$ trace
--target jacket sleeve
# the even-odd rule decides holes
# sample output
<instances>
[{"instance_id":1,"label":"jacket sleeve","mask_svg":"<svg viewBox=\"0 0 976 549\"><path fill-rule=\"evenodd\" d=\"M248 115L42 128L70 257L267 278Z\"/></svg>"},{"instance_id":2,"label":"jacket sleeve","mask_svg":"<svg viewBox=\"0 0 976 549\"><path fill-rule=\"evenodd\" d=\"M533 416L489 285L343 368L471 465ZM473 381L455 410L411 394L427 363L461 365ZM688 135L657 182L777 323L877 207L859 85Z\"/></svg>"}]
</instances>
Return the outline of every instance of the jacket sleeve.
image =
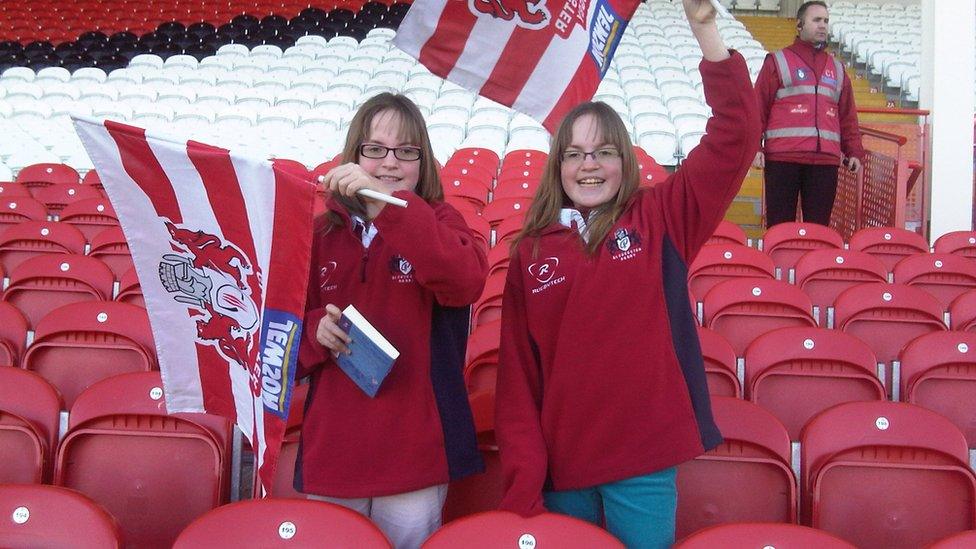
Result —
<instances>
[{"instance_id":1,"label":"jacket sleeve","mask_svg":"<svg viewBox=\"0 0 976 549\"><path fill-rule=\"evenodd\" d=\"M317 341L316 334L319 323L325 315L325 306L321 302L321 296L319 288L318 263L317 265L315 244L313 243L312 257L308 282L307 294L302 336L299 347L298 368L296 375L296 379L308 376L326 363L333 360L326 348Z\"/></svg>"},{"instance_id":2,"label":"jacket sleeve","mask_svg":"<svg viewBox=\"0 0 976 549\"><path fill-rule=\"evenodd\" d=\"M541 427L542 377L538 356L528 332L523 288L519 279L522 270L514 251L504 291L496 398L495 434L499 447L504 479L504 493L500 509L515 512L524 516L532 516L546 511L541 497L548 470L547 453Z\"/></svg>"},{"instance_id":3,"label":"jacket sleeve","mask_svg":"<svg viewBox=\"0 0 976 549\"><path fill-rule=\"evenodd\" d=\"M762 67L755 83L755 92L759 114L760 129L764 131L767 126L769 116L776 97L776 93L780 87L780 81L778 72L774 58L772 54L767 54Z\"/></svg>"},{"instance_id":4,"label":"jacket sleeve","mask_svg":"<svg viewBox=\"0 0 976 549\"><path fill-rule=\"evenodd\" d=\"M405 257L412 264L417 280L421 285L434 293L438 303L444 306L456 307L473 304L482 293L487 275L487 259L484 251L459 213L446 203L432 207L413 192L399 191L394 195L408 202L407 208L392 206L385 207L374 221L384 240Z\"/></svg>"},{"instance_id":5,"label":"jacket sleeve","mask_svg":"<svg viewBox=\"0 0 976 549\"><path fill-rule=\"evenodd\" d=\"M716 228L737 193L758 149L761 131L757 103L745 61L739 53L732 52L731 58L718 62L702 61L701 66L706 100L714 112L706 127L706 135L670 179L652 190L658 197L657 204L661 211L650 213L663 217L669 235L687 263L691 261Z\"/></svg>"},{"instance_id":6,"label":"jacket sleeve","mask_svg":"<svg viewBox=\"0 0 976 549\"><path fill-rule=\"evenodd\" d=\"M854 97L853 87L849 78L845 73L843 86L839 103L841 131L841 147L845 156L858 158L863 161L864 153L862 139Z\"/></svg>"}]
</instances>

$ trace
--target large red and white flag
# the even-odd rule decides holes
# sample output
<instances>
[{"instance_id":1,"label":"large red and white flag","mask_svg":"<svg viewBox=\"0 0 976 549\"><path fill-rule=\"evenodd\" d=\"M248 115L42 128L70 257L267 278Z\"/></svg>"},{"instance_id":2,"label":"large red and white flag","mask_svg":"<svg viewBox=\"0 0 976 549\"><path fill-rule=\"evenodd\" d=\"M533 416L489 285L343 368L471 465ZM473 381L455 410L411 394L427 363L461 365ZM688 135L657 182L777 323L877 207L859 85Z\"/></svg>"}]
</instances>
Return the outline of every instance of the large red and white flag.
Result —
<instances>
[{"instance_id":1,"label":"large red and white flag","mask_svg":"<svg viewBox=\"0 0 976 549\"><path fill-rule=\"evenodd\" d=\"M285 428L301 334L311 242L314 186L311 182L274 168L269 161L239 156L222 148L155 135L142 129L110 121L76 118L75 125L116 211L127 240L143 292L157 348L168 412L204 412L226 416L236 423L254 448L259 475L265 490L269 490Z\"/></svg>"},{"instance_id":2,"label":"large red and white flag","mask_svg":"<svg viewBox=\"0 0 976 549\"><path fill-rule=\"evenodd\" d=\"M624 31L639 4L639 0L414 0L395 37L394 44L417 59L433 73L483 96L532 116L553 133L565 114L575 106L593 97Z\"/></svg>"}]
</instances>

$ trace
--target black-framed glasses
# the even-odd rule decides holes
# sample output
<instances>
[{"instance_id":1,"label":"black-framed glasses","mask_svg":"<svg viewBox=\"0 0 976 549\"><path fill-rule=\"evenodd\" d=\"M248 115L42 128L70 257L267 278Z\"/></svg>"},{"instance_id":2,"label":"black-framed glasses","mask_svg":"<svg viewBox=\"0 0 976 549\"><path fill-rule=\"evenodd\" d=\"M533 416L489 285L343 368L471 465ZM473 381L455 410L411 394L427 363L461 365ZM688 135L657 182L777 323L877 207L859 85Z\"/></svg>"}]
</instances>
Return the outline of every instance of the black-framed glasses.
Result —
<instances>
[{"instance_id":1,"label":"black-framed glasses","mask_svg":"<svg viewBox=\"0 0 976 549\"><path fill-rule=\"evenodd\" d=\"M420 159L422 155L422 148L412 146L388 147L377 144L366 143L361 145L359 151L360 155L367 158L376 159L381 159L386 158L390 151L393 151L395 158L402 161L416 161Z\"/></svg>"},{"instance_id":2,"label":"black-framed glasses","mask_svg":"<svg viewBox=\"0 0 976 549\"><path fill-rule=\"evenodd\" d=\"M606 147L592 151L570 150L562 152L561 158L564 163L573 164L580 164L584 162L587 156L592 156L595 161L602 164L611 162L617 160L621 157L620 151L613 147Z\"/></svg>"}]
</instances>

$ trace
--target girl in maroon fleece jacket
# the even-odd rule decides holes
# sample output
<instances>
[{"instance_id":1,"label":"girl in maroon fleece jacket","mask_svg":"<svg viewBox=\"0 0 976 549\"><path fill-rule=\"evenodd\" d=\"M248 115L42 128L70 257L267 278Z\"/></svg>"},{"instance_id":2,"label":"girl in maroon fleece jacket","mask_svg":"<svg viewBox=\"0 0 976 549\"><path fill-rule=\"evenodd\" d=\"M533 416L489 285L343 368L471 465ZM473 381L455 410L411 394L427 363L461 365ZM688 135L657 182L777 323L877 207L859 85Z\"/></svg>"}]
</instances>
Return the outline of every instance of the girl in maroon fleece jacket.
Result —
<instances>
[{"instance_id":1,"label":"girl in maroon fleece jacket","mask_svg":"<svg viewBox=\"0 0 976 549\"><path fill-rule=\"evenodd\" d=\"M759 145L759 118L746 64L741 56L725 49L714 21L715 13L708 0L684 0L685 11L705 57L700 67L707 101L714 113L705 136L676 173L650 190L638 190L638 168L626 129L616 112L603 103L584 103L567 115L556 133L540 187L512 253L504 297L495 427L506 481L502 508L529 516L549 509L605 525L629 547L666 547L673 543L676 505L675 466L722 442L711 415L702 357L687 293L686 268L717 226L739 188Z\"/></svg>"},{"instance_id":2,"label":"girl in maroon fleece jacket","mask_svg":"<svg viewBox=\"0 0 976 549\"><path fill-rule=\"evenodd\" d=\"M300 350L300 376L312 375L295 474L295 489L360 511L380 526L397 547L416 547L439 526L448 481L483 470L462 375L470 305L481 294L487 271L486 255L457 211L442 201L443 194L424 119L415 105L406 97L385 93L365 101L351 122L342 158L353 160L330 171L322 182L333 192L326 214L316 221L305 325L309 327ZM352 303L401 353L374 398L368 396L336 366L334 353L347 352L348 335L337 326L342 309ZM355 195L362 188L395 195L408 203L405 209Z\"/></svg>"}]
</instances>

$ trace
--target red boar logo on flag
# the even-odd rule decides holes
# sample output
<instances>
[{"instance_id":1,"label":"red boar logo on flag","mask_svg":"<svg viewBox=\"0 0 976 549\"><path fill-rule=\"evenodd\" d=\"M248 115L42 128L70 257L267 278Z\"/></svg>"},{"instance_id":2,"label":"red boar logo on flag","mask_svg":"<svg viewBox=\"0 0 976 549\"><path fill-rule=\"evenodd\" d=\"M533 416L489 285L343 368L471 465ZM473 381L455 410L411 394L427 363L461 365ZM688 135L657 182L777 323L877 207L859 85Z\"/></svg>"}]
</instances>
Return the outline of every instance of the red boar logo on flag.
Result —
<instances>
[{"instance_id":1,"label":"red boar logo on flag","mask_svg":"<svg viewBox=\"0 0 976 549\"><path fill-rule=\"evenodd\" d=\"M205 412L225 416L235 422L254 447L258 474L265 491L270 490L288 412L300 340L311 248L314 183L278 169L267 161L240 156L218 147L151 134L141 129L109 121L75 119L76 128L98 172L122 225L140 282L156 344L168 412Z\"/></svg>"}]
</instances>

